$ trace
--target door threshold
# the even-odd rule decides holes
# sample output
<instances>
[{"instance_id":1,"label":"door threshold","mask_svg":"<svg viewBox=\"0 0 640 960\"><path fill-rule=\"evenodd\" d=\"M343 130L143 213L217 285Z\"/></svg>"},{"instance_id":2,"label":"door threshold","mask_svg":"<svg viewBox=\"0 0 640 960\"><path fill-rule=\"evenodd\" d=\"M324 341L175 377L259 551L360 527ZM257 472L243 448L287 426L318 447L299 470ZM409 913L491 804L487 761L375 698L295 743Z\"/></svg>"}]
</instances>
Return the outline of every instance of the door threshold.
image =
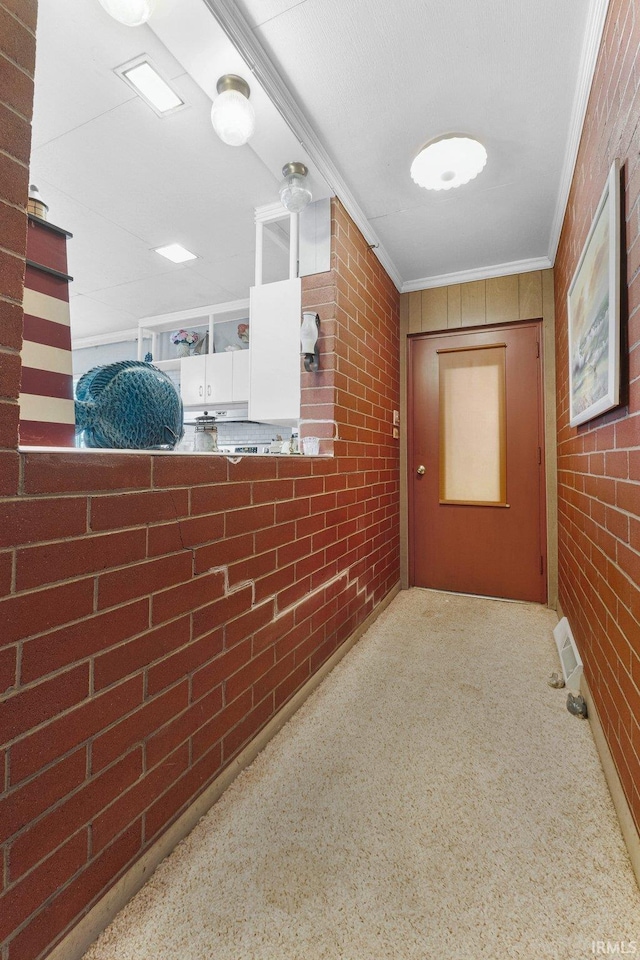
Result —
<instances>
[{"instance_id":1,"label":"door threshold","mask_svg":"<svg viewBox=\"0 0 640 960\"><path fill-rule=\"evenodd\" d=\"M435 588L429 588L417 586L410 589L420 589L431 592L459 597L466 597L476 599L482 599L508 603L521 604L531 604L541 606L547 606L537 601L531 601L485 595L460 592Z\"/></svg>"}]
</instances>

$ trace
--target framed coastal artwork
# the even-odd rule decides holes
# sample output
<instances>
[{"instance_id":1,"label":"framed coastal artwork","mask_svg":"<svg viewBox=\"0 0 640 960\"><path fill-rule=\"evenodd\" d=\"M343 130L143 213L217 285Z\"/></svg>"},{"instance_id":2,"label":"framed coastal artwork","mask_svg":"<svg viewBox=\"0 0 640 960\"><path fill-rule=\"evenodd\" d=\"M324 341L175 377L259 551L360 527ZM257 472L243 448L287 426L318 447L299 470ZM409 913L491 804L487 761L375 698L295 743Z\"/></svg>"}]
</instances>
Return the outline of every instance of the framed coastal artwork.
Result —
<instances>
[{"instance_id":1,"label":"framed coastal artwork","mask_svg":"<svg viewBox=\"0 0 640 960\"><path fill-rule=\"evenodd\" d=\"M612 165L585 244L568 292L568 318L570 426L580 425L619 404L620 380L620 185L619 160Z\"/></svg>"}]
</instances>

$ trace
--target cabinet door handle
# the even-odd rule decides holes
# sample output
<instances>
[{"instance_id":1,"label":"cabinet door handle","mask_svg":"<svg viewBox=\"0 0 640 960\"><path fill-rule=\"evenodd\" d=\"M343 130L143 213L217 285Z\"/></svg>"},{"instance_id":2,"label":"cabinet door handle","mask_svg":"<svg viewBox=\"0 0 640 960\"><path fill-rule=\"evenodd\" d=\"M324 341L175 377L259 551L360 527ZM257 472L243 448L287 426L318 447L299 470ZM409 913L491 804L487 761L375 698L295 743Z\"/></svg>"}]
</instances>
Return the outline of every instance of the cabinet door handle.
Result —
<instances>
[{"instance_id":1,"label":"cabinet door handle","mask_svg":"<svg viewBox=\"0 0 640 960\"><path fill-rule=\"evenodd\" d=\"M199 388L199 396L203 397L204 391L203 385L200 385Z\"/></svg>"},{"instance_id":2,"label":"cabinet door handle","mask_svg":"<svg viewBox=\"0 0 640 960\"><path fill-rule=\"evenodd\" d=\"M207 396L211 396L211 386L209 383L207 386Z\"/></svg>"}]
</instances>

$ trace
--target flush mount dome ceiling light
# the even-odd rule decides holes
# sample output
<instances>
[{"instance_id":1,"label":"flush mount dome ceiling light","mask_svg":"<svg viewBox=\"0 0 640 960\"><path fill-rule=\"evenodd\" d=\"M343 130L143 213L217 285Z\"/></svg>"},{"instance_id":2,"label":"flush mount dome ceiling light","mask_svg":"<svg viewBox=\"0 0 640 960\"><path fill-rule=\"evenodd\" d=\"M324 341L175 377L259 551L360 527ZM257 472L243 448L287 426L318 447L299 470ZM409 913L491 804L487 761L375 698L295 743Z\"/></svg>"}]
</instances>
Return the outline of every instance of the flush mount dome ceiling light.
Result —
<instances>
[{"instance_id":1,"label":"flush mount dome ceiling light","mask_svg":"<svg viewBox=\"0 0 640 960\"><path fill-rule=\"evenodd\" d=\"M291 162L284 165L282 169L282 174L284 178L279 187L279 196L284 207L292 213L298 213L308 205L312 198L312 194L307 184L308 169L305 164L298 162Z\"/></svg>"},{"instance_id":2,"label":"flush mount dome ceiling light","mask_svg":"<svg viewBox=\"0 0 640 960\"><path fill-rule=\"evenodd\" d=\"M141 25L147 22L153 13L155 5L155 0L99 0L102 7L116 20L124 25L133 27Z\"/></svg>"},{"instance_id":3,"label":"flush mount dome ceiling light","mask_svg":"<svg viewBox=\"0 0 640 960\"><path fill-rule=\"evenodd\" d=\"M476 177L484 168L487 158L486 148L476 140L465 136L455 135L449 135L432 140L426 144L414 159L410 170L412 179L421 187L434 190L448 190L465 184Z\"/></svg>"},{"instance_id":4,"label":"flush mount dome ceiling light","mask_svg":"<svg viewBox=\"0 0 640 960\"><path fill-rule=\"evenodd\" d=\"M222 141L228 145L237 146L245 144L253 134L255 126L255 116L253 108L249 100L250 92L249 85L241 77L234 75L224 75L217 81L217 89L218 95L212 104L211 119L215 131Z\"/></svg>"}]
</instances>

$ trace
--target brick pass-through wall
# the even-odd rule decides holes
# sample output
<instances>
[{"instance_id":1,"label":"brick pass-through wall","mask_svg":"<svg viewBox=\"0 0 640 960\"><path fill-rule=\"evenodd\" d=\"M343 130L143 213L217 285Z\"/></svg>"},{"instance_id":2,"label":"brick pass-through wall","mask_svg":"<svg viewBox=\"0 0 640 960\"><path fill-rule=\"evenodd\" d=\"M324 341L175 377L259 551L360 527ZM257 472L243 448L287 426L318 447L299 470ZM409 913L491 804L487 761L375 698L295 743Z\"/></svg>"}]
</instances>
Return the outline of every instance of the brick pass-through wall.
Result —
<instances>
[{"instance_id":1,"label":"brick pass-through wall","mask_svg":"<svg viewBox=\"0 0 640 960\"><path fill-rule=\"evenodd\" d=\"M640 829L640 232L640 8L627 0L611 0L555 267L556 293L559 486L559 593L561 606L570 623L584 663L585 671L635 822ZM566 295L611 166L617 156L622 166L623 204L622 262L623 266L622 366L623 406L577 428L569 428L567 316Z\"/></svg>"},{"instance_id":2,"label":"brick pass-through wall","mask_svg":"<svg viewBox=\"0 0 640 960\"><path fill-rule=\"evenodd\" d=\"M304 309L317 309L322 319L322 373L303 375L303 418L336 422L307 426L336 457L228 458L133 454L17 452L17 409L36 0L0 0L2 103L0 107L0 214L5 225L0 261L0 757L0 939L2 960L34 960L47 952L163 832L371 612L399 580L398 511L398 442L391 438L392 410L399 408L398 293L339 203L334 200L332 271L303 281Z\"/></svg>"}]
</instances>

